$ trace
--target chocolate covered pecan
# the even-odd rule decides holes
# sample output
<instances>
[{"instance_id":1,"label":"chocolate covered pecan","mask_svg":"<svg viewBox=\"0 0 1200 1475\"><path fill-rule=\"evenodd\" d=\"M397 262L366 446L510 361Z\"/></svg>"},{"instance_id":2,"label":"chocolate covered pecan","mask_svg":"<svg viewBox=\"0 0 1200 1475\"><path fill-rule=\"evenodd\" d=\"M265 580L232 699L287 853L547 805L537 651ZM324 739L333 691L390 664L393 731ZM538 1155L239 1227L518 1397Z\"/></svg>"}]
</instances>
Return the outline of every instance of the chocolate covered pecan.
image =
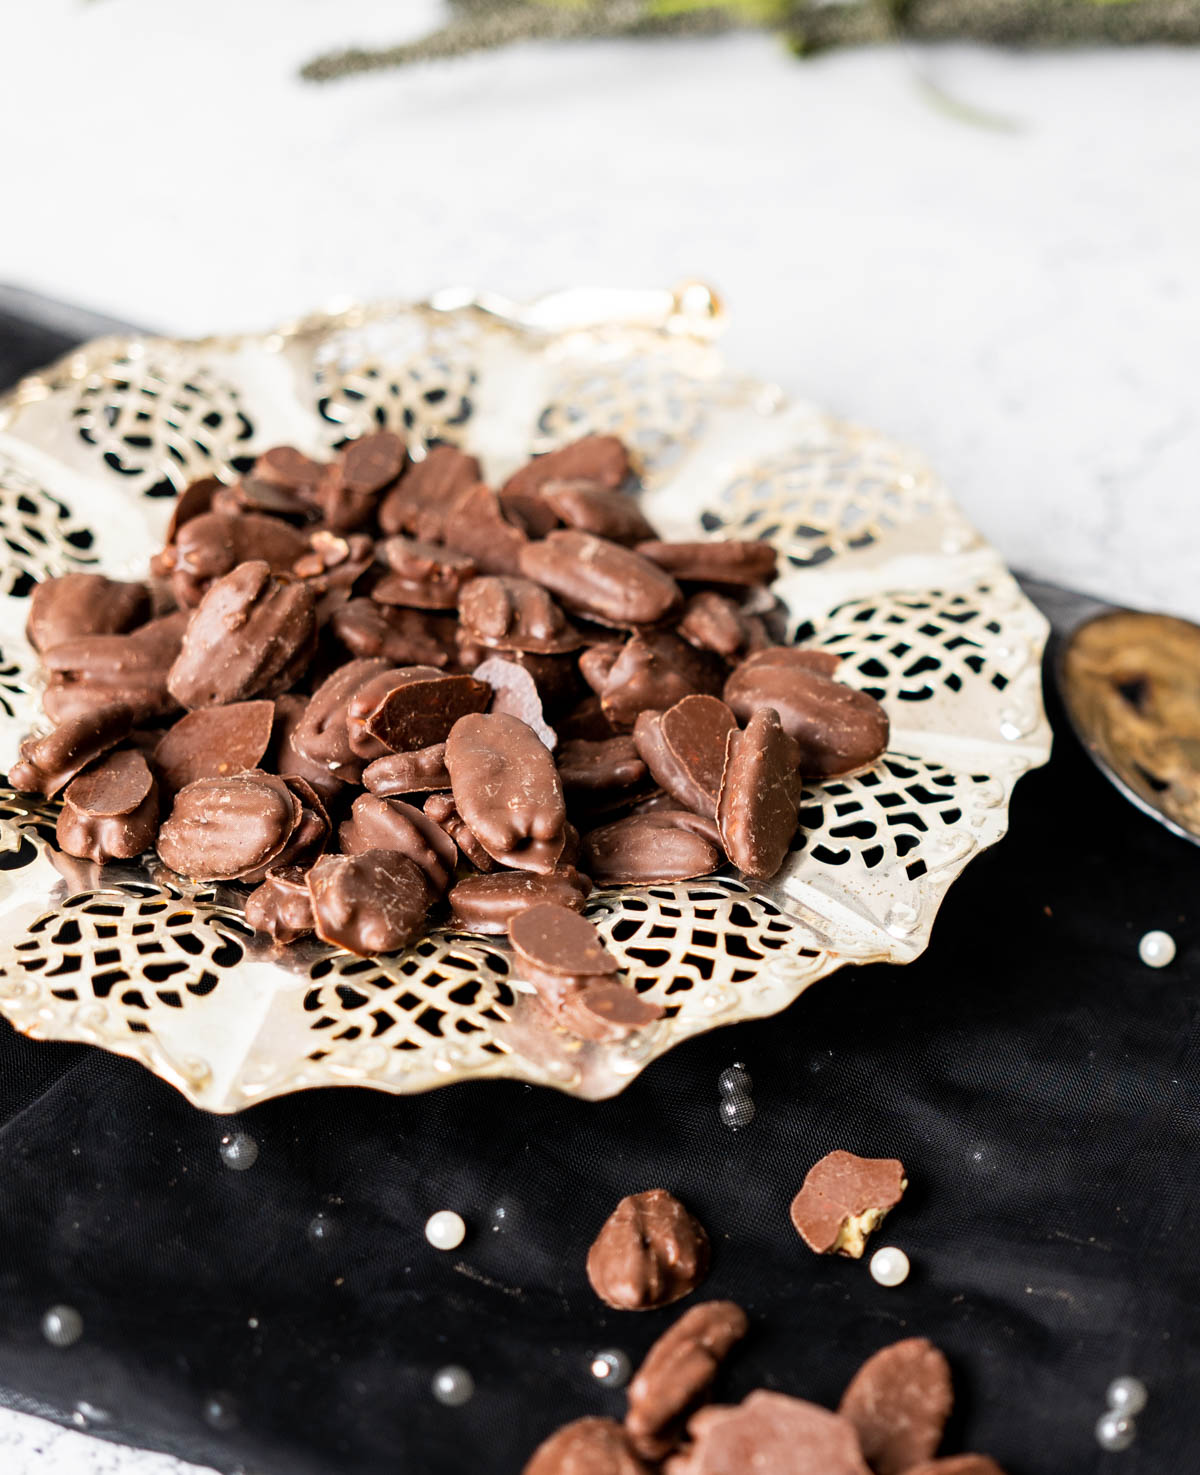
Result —
<instances>
[{"instance_id":1,"label":"chocolate covered pecan","mask_svg":"<svg viewBox=\"0 0 1200 1475\"><path fill-rule=\"evenodd\" d=\"M416 667L387 674L364 687L349 706L351 741L364 756L381 756L386 752L402 752L425 748L447 740L454 726L465 715L483 713L492 699L492 690L486 682L464 674L447 674L432 669ZM356 743L354 722L361 721L363 732L373 738L380 747L380 753L368 752L363 742Z\"/></svg>"},{"instance_id":2,"label":"chocolate covered pecan","mask_svg":"<svg viewBox=\"0 0 1200 1475\"><path fill-rule=\"evenodd\" d=\"M330 616L329 627L336 638L355 656L361 658L381 658L393 667L415 665L442 667L448 664L455 649L454 622L416 609L381 606L368 597L356 597L334 610Z\"/></svg>"},{"instance_id":3,"label":"chocolate covered pecan","mask_svg":"<svg viewBox=\"0 0 1200 1475\"><path fill-rule=\"evenodd\" d=\"M481 644L497 649L550 654L578 649L582 642L579 633L567 620L560 607L545 589L530 579L511 576L490 576L474 580L463 589L459 602L459 616L465 631Z\"/></svg>"},{"instance_id":4,"label":"chocolate covered pecan","mask_svg":"<svg viewBox=\"0 0 1200 1475\"><path fill-rule=\"evenodd\" d=\"M848 1384L837 1411L855 1427L865 1459L877 1475L904 1475L913 1466L932 1458L938 1449L953 1402L952 1378L945 1356L925 1338L909 1338L883 1348L867 1360Z\"/></svg>"},{"instance_id":5,"label":"chocolate covered pecan","mask_svg":"<svg viewBox=\"0 0 1200 1475\"><path fill-rule=\"evenodd\" d=\"M743 732L733 728L728 732L725 761L716 813L722 843L728 857L746 876L764 880L776 874L782 865L795 832L802 787L797 768L798 746L782 728L777 714L770 707L755 712Z\"/></svg>"},{"instance_id":6,"label":"chocolate covered pecan","mask_svg":"<svg viewBox=\"0 0 1200 1475\"><path fill-rule=\"evenodd\" d=\"M903 1164L897 1159L867 1159L839 1149L820 1159L809 1171L789 1210L793 1225L811 1249L819 1253L837 1253L860 1259L868 1237L900 1200L907 1185Z\"/></svg>"},{"instance_id":7,"label":"chocolate covered pecan","mask_svg":"<svg viewBox=\"0 0 1200 1475\"><path fill-rule=\"evenodd\" d=\"M518 719L505 714L471 714L457 720L446 742L446 765L450 774L454 803L460 815L491 857L506 866L540 872L552 870L560 857L565 841L566 812L562 788L552 755L534 732Z\"/></svg>"},{"instance_id":8,"label":"chocolate covered pecan","mask_svg":"<svg viewBox=\"0 0 1200 1475\"><path fill-rule=\"evenodd\" d=\"M339 667L317 688L291 733L291 745L310 763L326 771L342 782L358 782L365 760L352 747L348 726L348 715L351 702L359 692L386 672L395 674L384 660L376 658L351 661Z\"/></svg>"},{"instance_id":9,"label":"chocolate covered pecan","mask_svg":"<svg viewBox=\"0 0 1200 1475\"><path fill-rule=\"evenodd\" d=\"M33 588L25 631L30 643L40 653L65 641L83 636L124 633L145 622L150 616L151 606L149 589L145 583L113 581L100 574L76 572L44 580Z\"/></svg>"},{"instance_id":10,"label":"chocolate covered pecan","mask_svg":"<svg viewBox=\"0 0 1200 1475\"><path fill-rule=\"evenodd\" d=\"M402 535L396 535L380 544L380 550L391 572L376 581L370 595L377 603L433 609L456 609L463 586L476 577L476 562L467 554Z\"/></svg>"},{"instance_id":11,"label":"chocolate covered pecan","mask_svg":"<svg viewBox=\"0 0 1200 1475\"><path fill-rule=\"evenodd\" d=\"M818 1405L761 1388L747 1396L738 1407L705 1407L691 1417L688 1424L689 1443L682 1453L668 1460L664 1475L731 1475L735 1472L769 1472L790 1475L872 1475L863 1459L852 1424Z\"/></svg>"},{"instance_id":12,"label":"chocolate covered pecan","mask_svg":"<svg viewBox=\"0 0 1200 1475\"><path fill-rule=\"evenodd\" d=\"M397 851L374 849L352 856L325 856L308 871L307 883L311 899L315 933L325 941L362 956L395 951L410 944L422 931L431 897L428 879L414 862Z\"/></svg>"},{"instance_id":13,"label":"chocolate covered pecan","mask_svg":"<svg viewBox=\"0 0 1200 1475\"><path fill-rule=\"evenodd\" d=\"M469 931L486 934L504 934L512 918L541 902L548 902L581 912L591 883L571 866L561 866L544 874L506 870L464 877L448 892L452 923Z\"/></svg>"},{"instance_id":14,"label":"chocolate covered pecan","mask_svg":"<svg viewBox=\"0 0 1200 1475\"><path fill-rule=\"evenodd\" d=\"M173 793L200 778L232 775L259 767L270 745L275 718L275 703L266 699L197 709L180 718L158 740L153 753L154 764L167 793Z\"/></svg>"},{"instance_id":15,"label":"chocolate covered pecan","mask_svg":"<svg viewBox=\"0 0 1200 1475\"><path fill-rule=\"evenodd\" d=\"M680 581L739 586L751 586L770 582L776 574L776 551L769 543L723 539L694 542L668 542L653 540L639 543L636 550Z\"/></svg>"},{"instance_id":16,"label":"chocolate covered pecan","mask_svg":"<svg viewBox=\"0 0 1200 1475\"><path fill-rule=\"evenodd\" d=\"M633 735L634 746L657 783L683 807L715 819L729 735L737 726L731 710L715 697L697 694L685 697L664 712L645 710L638 716Z\"/></svg>"},{"instance_id":17,"label":"chocolate covered pecan","mask_svg":"<svg viewBox=\"0 0 1200 1475\"><path fill-rule=\"evenodd\" d=\"M67 785L56 825L57 844L69 855L101 862L112 859L132 859L153 845L159 819L158 787L141 751L126 749L110 753Z\"/></svg>"},{"instance_id":18,"label":"chocolate covered pecan","mask_svg":"<svg viewBox=\"0 0 1200 1475\"><path fill-rule=\"evenodd\" d=\"M709 1238L702 1225L666 1190L657 1188L624 1197L605 1222L587 1255L587 1276L593 1290L601 1300L615 1309L644 1310L668 1305L692 1292L708 1272Z\"/></svg>"},{"instance_id":19,"label":"chocolate covered pecan","mask_svg":"<svg viewBox=\"0 0 1200 1475\"><path fill-rule=\"evenodd\" d=\"M450 789L450 777L445 765L445 742L441 742L406 752L386 755L373 761L362 772L362 782L370 792L383 796L419 793Z\"/></svg>"},{"instance_id":20,"label":"chocolate covered pecan","mask_svg":"<svg viewBox=\"0 0 1200 1475\"><path fill-rule=\"evenodd\" d=\"M556 1431L540 1444L522 1471L522 1475L650 1475L650 1470L635 1454L621 1425L609 1419L590 1417L571 1422Z\"/></svg>"},{"instance_id":21,"label":"chocolate covered pecan","mask_svg":"<svg viewBox=\"0 0 1200 1475\"><path fill-rule=\"evenodd\" d=\"M342 823L339 832L340 848L344 854L351 855L370 850L393 850L407 856L424 872L435 892L441 893L448 887L458 859L458 849L444 829L420 810L399 800L385 798L367 793L358 795L352 806L350 819Z\"/></svg>"},{"instance_id":22,"label":"chocolate covered pecan","mask_svg":"<svg viewBox=\"0 0 1200 1475\"><path fill-rule=\"evenodd\" d=\"M492 656L475 667L472 676L490 686L493 694L489 708L492 713L503 713L516 717L532 729L547 748L554 749L557 744L557 735L545 720L541 697L534 677L523 666L497 656Z\"/></svg>"},{"instance_id":23,"label":"chocolate covered pecan","mask_svg":"<svg viewBox=\"0 0 1200 1475\"><path fill-rule=\"evenodd\" d=\"M314 924L310 894L306 882L307 868L295 866L269 870L262 882L247 898L245 908L246 921L257 931L265 932L280 944L288 944L312 932Z\"/></svg>"},{"instance_id":24,"label":"chocolate covered pecan","mask_svg":"<svg viewBox=\"0 0 1200 1475\"><path fill-rule=\"evenodd\" d=\"M51 798L90 762L119 743L131 732L133 715L129 707L120 704L98 708L60 724L46 735L28 737L20 743L18 760L9 771L8 780L13 789L24 792L37 792Z\"/></svg>"},{"instance_id":25,"label":"chocolate covered pecan","mask_svg":"<svg viewBox=\"0 0 1200 1475\"><path fill-rule=\"evenodd\" d=\"M42 701L47 715L55 722L64 722L106 706L123 705L129 708L135 721L153 720L179 708L166 686L169 672L178 654L189 614L177 611L151 621L126 634L96 634L65 639L42 653L42 661L51 676Z\"/></svg>"},{"instance_id":26,"label":"chocolate covered pecan","mask_svg":"<svg viewBox=\"0 0 1200 1475\"><path fill-rule=\"evenodd\" d=\"M703 832L694 821L700 818L680 811L658 810L652 813L632 814L584 834L581 855L582 866L598 885L639 884L680 881L710 874L722 864L723 858L713 822L708 820L710 833Z\"/></svg>"},{"instance_id":27,"label":"chocolate covered pecan","mask_svg":"<svg viewBox=\"0 0 1200 1475\"><path fill-rule=\"evenodd\" d=\"M730 676L724 688L724 699L741 721L748 721L756 711L768 707L775 710L785 731L799 744L800 771L807 776L830 777L854 771L878 759L886 749L889 733L888 717L882 706L871 697L793 661L784 664L767 651L742 663Z\"/></svg>"},{"instance_id":28,"label":"chocolate covered pecan","mask_svg":"<svg viewBox=\"0 0 1200 1475\"><path fill-rule=\"evenodd\" d=\"M655 532L633 499L623 493L611 490L596 482L576 479L547 482L540 487L540 498L551 507L559 520L580 531L591 533L628 546L655 538Z\"/></svg>"},{"instance_id":29,"label":"chocolate covered pecan","mask_svg":"<svg viewBox=\"0 0 1200 1475\"><path fill-rule=\"evenodd\" d=\"M679 605L681 597L677 582L650 560L614 542L573 530L551 532L544 540L528 543L520 550L519 573L551 590L569 610L619 626L651 624L662 620Z\"/></svg>"},{"instance_id":30,"label":"chocolate covered pecan","mask_svg":"<svg viewBox=\"0 0 1200 1475\"><path fill-rule=\"evenodd\" d=\"M302 584L286 581L274 575L264 561L249 561L213 582L188 622L180 651L168 675L168 691L187 708L222 705L256 696L275 696L292 684L311 657L316 631L313 594Z\"/></svg>"},{"instance_id":31,"label":"chocolate covered pecan","mask_svg":"<svg viewBox=\"0 0 1200 1475\"><path fill-rule=\"evenodd\" d=\"M448 512L458 498L480 483L482 479L481 467L477 459L447 444L431 447L423 459L410 465L399 481L385 496L378 509L379 525L385 534L407 533L421 539L438 540L442 538Z\"/></svg>"},{"instance_id":32,"label":"chocolate covered pecan","mask_svg":"<svg viewBox=\"0 0 1200 1475\"><path fill-rule=\"evenodd\" d=\"M738 661L770 644L769 636L760 616L748 613L730 597L711 590L701 590L687 599L676 630L681 637L698 648L711 651L730 661Z\"/></svg>"},{"instance_id":33,"label":"chocolate covered pecan","mask_svg":"<svg viewBox=\"0 0 1200 1475\"><path fill-rule=\"evenodd\" d=\"M163 861L174 870L194 880L227 880L246 876L279 860L302 817L302 804L283 779L257 770L232 777L199 779L179 791L158 836L158 852Z\"/></svg>"},{"instance_id":34,"label":"chocolate covered pecan","mask_svg":"<svg viewBox=\"0 0 1200 1475\"><path fill-rule=\"evenodd\" d=\"M506 516L496 493L481 483L456 500L447 515L443 535L448 546L470 556L482 573L493 575L516 575L520 570L520 556L530 541L524 529Z\"/></svg>"},{"instance_id":35,"label":"chocolate covered pecan","mask_svg":"<svg viewBox=\"0 0 1200 1475\"><path fill-rule=\"evenodd\" d=\"M706 1394L731 1348L746 1335L749 1323L742 1309L730 1301L712 1301L691 1307L654 1343L629 1386L625 1427L637 1452L648 1460L660 1460L678 1443L683 1418Z\"/></svg>"},{"instance_id":36,"label":"chocolate covered pecan","mask_svg":"<svg viewBox=\"0 0 1200 1475\"><path fill-rule=\"evenodd\" d=\"M211 584L247 561L262 561L275 573L287 572L308 547L307 536L277 518L249 513L237 515L208 512L188 520L178 531L175 543L165 553L175 595L181 607L195 607Z\"/></svg>"},{"instance_id":37,"label":"chocolate covered pecan","mask_svg":"<svg viewBox=\"0 0 1200 1475\"><path fill-rule=\"evenodd\" d=\"M585 480L610 489L621 486L627 479L631 470L627 449L617 437L609 435L590 435L535 458L510 475L504 485L506 491L536 492L549 481Z\"/></svg>"}]
</instances>

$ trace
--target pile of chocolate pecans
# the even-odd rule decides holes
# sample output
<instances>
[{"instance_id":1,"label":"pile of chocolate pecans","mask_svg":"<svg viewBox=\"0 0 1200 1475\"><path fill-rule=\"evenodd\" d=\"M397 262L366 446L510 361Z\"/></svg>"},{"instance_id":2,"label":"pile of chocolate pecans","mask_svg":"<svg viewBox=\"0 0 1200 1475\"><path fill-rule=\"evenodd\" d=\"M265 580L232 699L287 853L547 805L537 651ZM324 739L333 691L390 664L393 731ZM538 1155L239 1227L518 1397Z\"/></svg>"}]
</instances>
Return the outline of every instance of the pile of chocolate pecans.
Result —
<instances>
[{"instance_id":1,"label":"pile of chocolate pecans","mask_svg":"<svg viewBox=\"0 0 1200 1475\"><path fill-rule=\"evenodd\" d=\"M178 497L164 548L141 583L76 572L34 589L27 631L48 675L43 702L52 730L25 739L9 780L18 789L63 798L56 838L65 853L94 861L133 858L154 847L167 867L195 881L247 884L246 917L282 945L308 933L365 956L406 947L433 920L475 933L509 933L525 971L558 1021L586 1038L616 1039L658 1013L617 980L618 966L580 912L593 885L686 881L731 862L748 878L767 879L781 867L795 835L802 780L844 774L875 762L887 745L888 718L875 700L835 680L836 655L778 644L774 549L758 541L661 542L630 493L631 459L617 438L594 435L528 462L494 491L474 457L444 445L411 462L401 438L384 430L350 443L327 465L285 446L264 453L240 483L200 480Z\"/></svg>"},{"instance_id":2,"label":"pile of chocolate pecans","mask_svg":"<svg viewBox=\"0 0 1200 1475\"><path fill-rule=\"evenodd\" d=\"M936 1457L954 1400L951 1373L944 1355L924 1338L909 1338L882 1349L867 1360L846 1387L836 1414L816 1404L769 1389L757 1389L735 1406L705 1405L725 1358L750 1328L744 1310L730 1301L710 1301L691 1306L651 1347L629 1387L624 1422L589 1416L564 1425L541 1444L525 1467L523 1475L741 1475L1004 1475L994 1460L978 1454ZM710 1239L702 1225L667 1191L659 1187L622 1198L601 1229L587 1256L587 1278L600 1300L617 1310L649 1310L669 1305L692 1292L708 1272ZM903 1165L896 1159L864 1159L839 1150L813 1166L791 1208L796 1230L819 1253L862 1254L856 1230L869 1210L876 1225L902 1193Z\"/></svg>"}]
</instances>

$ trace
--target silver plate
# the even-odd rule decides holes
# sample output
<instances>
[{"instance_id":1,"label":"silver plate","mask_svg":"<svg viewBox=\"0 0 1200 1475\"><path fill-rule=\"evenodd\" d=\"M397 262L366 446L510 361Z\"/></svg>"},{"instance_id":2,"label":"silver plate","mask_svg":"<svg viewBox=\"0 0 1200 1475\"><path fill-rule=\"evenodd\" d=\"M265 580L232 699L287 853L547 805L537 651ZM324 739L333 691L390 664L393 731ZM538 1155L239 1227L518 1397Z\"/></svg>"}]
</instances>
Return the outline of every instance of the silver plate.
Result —
<instances>
[{"instance_id":1,"label":"silver plate","mask_svg":"<svg viewBox=\"0 0 1200 1475\"><path fill-rule=\"evenodd\" d=\"M636 451L646 513L667 537L729 534L767 538L782 554L778 591L794 636L842 654L841 678L880 697L892 718L891 750L872 771L807 790L797 848L772 883L749 887L730 872L690 883L597 892L588 911L637 988L664 1006L667 1016L622 1044L585 1044L551 1025L500 941L439 930L405 953L365 961L315 941L276 951L246 927L237 888L189 886L154 860L100 867L55 853L54 806L0 790L0 1011L27 1036L88 1042L137 1059L204 1109L226 1113L293 1090L350 1083L406 1094L469 1078L509 1076L596 1100L616 1093L651 1060L698 1031L780 1011L814 981L847 963L909 962L923 951L945 891L971 857L1003 836L1015 780L1050 754L1039 676L1047 625L922 461L876 434L838 421L728 370L713 345L720 309L702 286L675 292L566 291L525 306L456 290L424 303L351 308L262 335L191 342L137 337L99 339L21 385L0 404L0 533L7 547L0 597L0 753L7 769L21 735L39 721L37 662L23 635L31 583L76 568L138 578L161 541L175 491L200 474L236 475L258 451L284 441L318 455L377 425L398 428L415 448L437 438L470 448L493 477L587 431L615 431Z\"/></svg>"}]
</instances>

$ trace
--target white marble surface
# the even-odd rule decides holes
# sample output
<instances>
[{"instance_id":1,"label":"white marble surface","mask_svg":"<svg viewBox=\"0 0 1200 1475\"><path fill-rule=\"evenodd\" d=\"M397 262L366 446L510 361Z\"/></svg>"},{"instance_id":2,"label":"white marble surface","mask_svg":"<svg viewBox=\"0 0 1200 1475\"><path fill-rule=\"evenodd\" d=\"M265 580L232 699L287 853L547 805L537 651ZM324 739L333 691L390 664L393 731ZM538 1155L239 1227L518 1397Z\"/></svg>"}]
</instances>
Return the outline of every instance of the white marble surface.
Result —
<instances>
[{"instance_id":1,"label":"white marble surface","mask_svg":"<svg viewBox=\"0 0 1200 1475\"><path fill-rule=\"evenodd\" d=\"M1200 53L1158 51L1020 57L970 48L865 51L797 65L763 36L691 44L542 47L316 89L295 80L297 64L327 46L419 33L438 14L434 0L207 0L203 6L163 6L159 0L45 0L0 11L6 54L23 58L0 90L8 210L0 239L0 278L178 332L264 326L340 296L419 294L456 280L524 296L577 281L646 285L700 275L720 288L733 312L727 350L737 363L923 448L976 521L1013 562L1043 574L1200 617L1194 548L1200 528ZM10 1475L165 1475L181 1468L0 1411L0 1468ZM929 103L921 78L1012 123L1007 129L966 126Z\"/></svg>"}]
</instances>

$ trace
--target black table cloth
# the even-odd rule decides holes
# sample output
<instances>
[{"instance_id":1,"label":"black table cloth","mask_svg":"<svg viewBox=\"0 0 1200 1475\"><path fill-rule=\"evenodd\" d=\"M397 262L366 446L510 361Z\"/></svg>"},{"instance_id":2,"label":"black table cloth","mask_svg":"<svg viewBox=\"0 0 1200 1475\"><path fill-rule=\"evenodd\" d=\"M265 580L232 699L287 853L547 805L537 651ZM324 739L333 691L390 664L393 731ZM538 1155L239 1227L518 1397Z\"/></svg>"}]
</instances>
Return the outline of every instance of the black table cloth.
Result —
<instances>
[{"instance_id":1,"label":"black table cloth","mask_svg":"<svg viewBox=\"0 0 1200 1475\"><path fill-rule=\"evenodd\" d=\"M589 1104L514 1083L465 1083L411 1099L346 1088L271 1101L235 1119L205 1116L135 1064L80 1047L31 1043L0 1023L0 1401L65 1421L82 1405L95 1432L251 1475L515 1475L537 1441L566 1418L623 1411L625 1397L591 1377L590 1353L611 1346L638 1358L678 1312L616 1313L598 1303L583 1277L586 1246L621 1195L656 1185L672 1189L710 1230L715 1260L699 1296L734 1298L750 1313L752 1334L726 1365L716 1396L730 1401L761 1385L831 1404L866 1354L905 1335L929 1335L951 1358L959 1397L945 1449L990 1452L1011 1475L1166 1475L1200 1466L1200 1208L1200 959L1194 910L1200 854L1132 809L1090 768L1057 712L1054 760L1018 786L1009 839L974 862L948 896L927 954L909 967L844 968L776 1018L717 1031L674 1050L609 1103ZM912 1186L874 1243L903 1246L914 1268L901 1288L881 1289L862 1263L814 1257L794 1234L786 1209L809 1165L833 1147L904 1159ZM1092 1433L1109 1379L1124 1372L1144 1378L1151 1392L1130 1451L1102 1455ZM736 1058L752 1071L757 1118L736 1134L718 1120L717 1074ZM60 346L10 315L0 340L0 367L10 376ZM441 1207L463 1214L470 1233L459 1251L440 1254L423 1239L424 1220ZM429 1393L434 1371L450 1363L470 1369L477 1393L464 1407L444 1408ZM84 1337L61 1351L43 1341L38 1321L55 1302L80 1309ZM1180 954L1160 972L1138 961L1137 939L1152 927L1173 933ZM222 1134L241 1129L258 1141L252 1169L232 1173L217 1152Z\"/></svg>"}]
</instances>

